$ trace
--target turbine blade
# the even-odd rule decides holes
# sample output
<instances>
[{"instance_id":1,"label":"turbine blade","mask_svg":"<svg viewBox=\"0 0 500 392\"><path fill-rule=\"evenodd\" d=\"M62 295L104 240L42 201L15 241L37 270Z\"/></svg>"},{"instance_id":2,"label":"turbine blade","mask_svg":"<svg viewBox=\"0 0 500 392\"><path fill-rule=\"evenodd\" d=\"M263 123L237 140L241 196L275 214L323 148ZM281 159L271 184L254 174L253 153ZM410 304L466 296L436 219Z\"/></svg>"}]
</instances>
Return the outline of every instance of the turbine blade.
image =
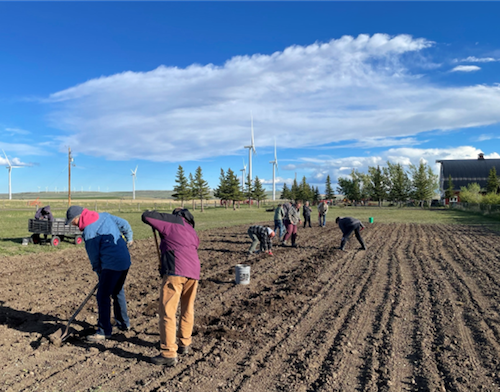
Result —
<instances>
[{"instance_id":1,"label":"turbine blade","mask_svg":"<svg viewBox=\"0 0 500 392\"><path fill-rule=\"evenodd\" d=\"M9 167L13 167L12 166L9 160L8 159L8 158L4 150L2 148L2 150L7 161Z\"/></svg>"}]
</instances>

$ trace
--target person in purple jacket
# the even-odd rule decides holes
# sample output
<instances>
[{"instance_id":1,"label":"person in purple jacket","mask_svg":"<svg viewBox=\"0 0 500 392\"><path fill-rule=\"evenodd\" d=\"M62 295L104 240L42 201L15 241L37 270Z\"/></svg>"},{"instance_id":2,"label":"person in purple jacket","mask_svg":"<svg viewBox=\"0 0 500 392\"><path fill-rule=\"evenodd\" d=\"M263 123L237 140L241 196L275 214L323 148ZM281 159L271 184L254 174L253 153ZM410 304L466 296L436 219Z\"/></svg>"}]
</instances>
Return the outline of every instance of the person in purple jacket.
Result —
<instances>
[{"instance_id":1,"label":"person in purple jacket","mask_svg":"<svg viewBox=\"0 0 500 392\"><path fill-rule=\"evenodd\" d=\"M194 322L194 306L200 275L200 263L198 255L199 239L194 228L195 224L193 215L186 209L176 208L172 214L149 211L143 212L142 221L158 231L161 238L160 248L161 254L160 274L162 278L162 283L160 291L159 321L160 339L160 355L151 358L151 362L157 365L175 366L178 360L176 356L189 353L192 340L192 334ZM180 300L181 305L180 320L177 334L179 338L179 347L176 343L176 313Z\"/></svg>"}]
</instances>

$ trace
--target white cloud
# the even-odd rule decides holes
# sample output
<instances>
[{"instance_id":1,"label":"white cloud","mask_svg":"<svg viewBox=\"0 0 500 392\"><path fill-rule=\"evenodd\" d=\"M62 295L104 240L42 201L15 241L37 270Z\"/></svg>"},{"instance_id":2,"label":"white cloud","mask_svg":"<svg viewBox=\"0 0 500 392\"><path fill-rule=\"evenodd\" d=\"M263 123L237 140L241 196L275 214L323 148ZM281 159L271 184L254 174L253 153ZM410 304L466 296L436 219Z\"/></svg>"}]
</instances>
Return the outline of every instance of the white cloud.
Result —
<instances>
[{"instance_id":1,"label":"white cloud","mask_svg":"<svg viewBox=\"0 0 500 392\"><path fill-rule=\"evenodd\" d=\"M416 145L421 144L427 142L424 140L418 140L412 137L408 138L376 137L369 137L359 141L355 143L350 143L341 145L331 146L322 146L317 148L319 149L326 150L330 149L353 148L378 148L395 146Z\"/></svg>"},{"instance_id":2,"label":"white cloud","mask_svg":"<svg viewBox=\"0 0 500 392\"><path fill-rule=\"evenodd\" d=\"M478 57L473 56L469 56L469 57L462 59L458 60L457 58L455 61L456 62L470 62L483 63L500 61L500 59L496 59L492 57L476 58Z\"/></svg>"},{"instance_id":3,"label":"white cloud","mask_svg":"<svg viewBox=\"0 0 500 392\"><path fill-rule=\"evenodd\" d=\"M21 154L25 156L40 155L49 155L51 152L38 145L32 145L21 143L6 143L0 142L0 149L3 149L8 155L13 154ZM0 152L0 156L3 156L3 153Z\"/></svg>"},{"instance_id":4,"label":"white cloud","mask_svg":"<svg viewBox=\"0 0 500 392\"><path fill-rule=\"evenodd\" d=\"M399 163L407 167L411 164L418 165L421 159L422 159L431 166L436 174L439 174L439 165L435 160L456 159L477 159L478 155L483 151L471 146L460 146L453 148L438 148L432 149L410 148L395 148L389 149L376 156L365 157L359 156L338 158L332 157L328 158L324 157L318 158L300 158L303 163L296 165L296 169L301 169L310 173L306 176L311 184L324 185L327 174L331 176L332 182L337 181L337 177L348 177L353 169L367 174L369 165L373 167L380 165L381 167L386 166L388 160L392 163ZM485 154L485 159L496 159L500 158L498 153Z\"/></svg>"},{"instance_id":5,"label":"white cloud","mask_svg":"<svg viewBox=\"0 0 500 392\"><path fill-rule=\"evenodd\" d=\"M471 65L460 65L455 67L449 72L472 72L479 71L481 68L477 66Z\"/></svg>"},{"instance_id":6,"label":"white cloud","mask_svg":"<svg viewBox=\"0 0 500 392\"><path fill-rule=\"evenodd\" d=\"M12 135L29 135L30 133L31 132L22 129L16 128L5 128L5 133Z\"/></svg>"},{"instance_id":7,"label":"white cloud","mask_svg":"<svg viewBox=\"0 0 500 392\"><path fill-rule=\"evenodd\" d=\"M352 140L371 140L383 145L383 139L393 140L412 136L425 131L448 130L493 124L500 121L500 86L483 85L459 87L436 86L410 71L413 57L423 58L419 53L433 44L429 41L404 35L393 37L381 34L371 36L361 35L356 38L347 36L325 43L317 43L307 46L292 46L269 55L236 56L220 66L194 64L186 68L161 66L149 72L126 72L92 80L53 94L47 100L54 109L50 117L53 125L67 132L60 145L71 145L74 152L105 157L116 160L141 159L176 162L240 153L250 140L250 111L254 116L256 149L273 146L275 136L280 148L302 148Z\"/></svg>"}]
</instances>

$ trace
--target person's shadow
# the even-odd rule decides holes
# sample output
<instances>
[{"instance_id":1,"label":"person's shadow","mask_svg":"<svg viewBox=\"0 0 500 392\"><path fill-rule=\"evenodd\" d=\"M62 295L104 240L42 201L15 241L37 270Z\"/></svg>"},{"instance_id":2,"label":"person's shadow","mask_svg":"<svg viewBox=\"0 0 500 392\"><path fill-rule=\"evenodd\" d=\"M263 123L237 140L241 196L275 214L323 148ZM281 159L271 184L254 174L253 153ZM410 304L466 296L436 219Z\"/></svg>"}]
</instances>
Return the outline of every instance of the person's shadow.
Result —
<instances>
[{"instance_id":1,"label":"person's shadow","mask_svg":"<svg viewBox=\"0 0 500 392\"><path fill-rule=\"evenodd\" d=\"M40 312L32 313L26 311L14 309L4 305L6 301L0 301L0 324L12 329L27 333L38 333L42 336L30 342L31 347L35 350L39 348L43 342L46 342L50 335L62 328L66 328L68 320L64 320L58 317L41 313ZM149 362L149 359L143 355L127 351L119 347L115 347L108 349L100 344L92 343L81 340L86 336L95 332L93 326L86 322L76 320L72 323L82 327L82 331L74 334L67 339L64 343L72 344L79 347L96 347L101 351L109 351L118 356L129 359L134 358L140 361ZM158 345L136 337L127 338L123 333L113 335L112 340L122 342L128 342L140 346L150 348Z\"/></svg>"}]
</instances>

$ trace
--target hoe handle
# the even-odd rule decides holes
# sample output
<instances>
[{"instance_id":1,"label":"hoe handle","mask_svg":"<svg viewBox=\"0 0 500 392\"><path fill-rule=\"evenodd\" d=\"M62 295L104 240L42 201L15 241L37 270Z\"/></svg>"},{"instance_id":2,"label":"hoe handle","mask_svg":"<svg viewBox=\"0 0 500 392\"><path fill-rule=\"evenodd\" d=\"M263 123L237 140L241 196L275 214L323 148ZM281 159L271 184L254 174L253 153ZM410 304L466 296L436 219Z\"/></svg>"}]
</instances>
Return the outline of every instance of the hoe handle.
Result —
<instances>
[{"instance_id":1,"label":"hoe handle","mask_svg":"<svg viewBox=\"0 0 500 392\"><path fill-rule=\"evenodd\" d=\"M155 229L153 227L152 231L153 230L155 241L157 253L159 265L159 271L161 271L161 267L162 265L161 261L161 257L158 240L157 235L157 233Z\"/></svg>"},{"instance_id":2,"label":"hoe handle","mask_svg":"<svg viewBox=\"0 0 500 392\"><path fill-rule=\"evenodd\" d=\"M79 307L71 317L69 320L68 325L68 327L80 312L98 288L99 287L99 283L97 283L90 293L87 296Z\"/></svg>"}]
</instances>

